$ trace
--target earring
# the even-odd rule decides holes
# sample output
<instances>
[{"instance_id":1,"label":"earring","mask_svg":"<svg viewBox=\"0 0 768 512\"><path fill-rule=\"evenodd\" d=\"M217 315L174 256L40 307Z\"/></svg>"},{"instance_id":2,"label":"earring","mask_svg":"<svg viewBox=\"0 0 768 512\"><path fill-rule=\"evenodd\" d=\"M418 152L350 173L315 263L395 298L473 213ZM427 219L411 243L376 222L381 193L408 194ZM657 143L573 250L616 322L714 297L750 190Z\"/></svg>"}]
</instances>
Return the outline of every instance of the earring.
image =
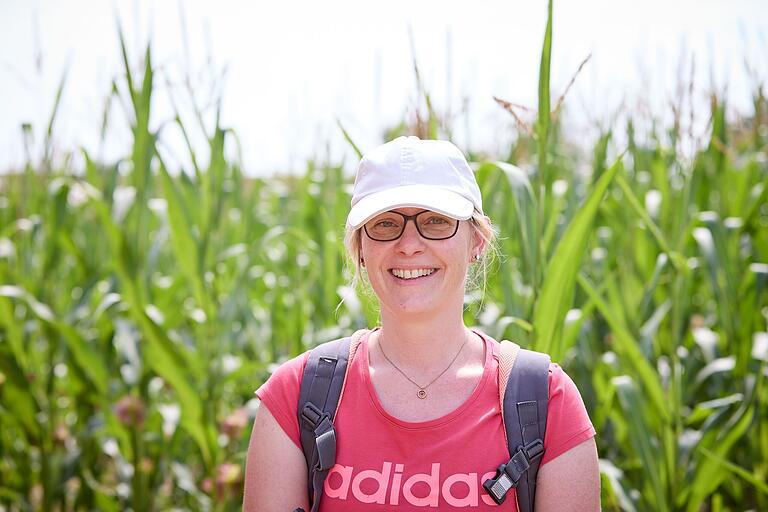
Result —
<instances>
[{"instance_id":1,"label":"earring","mask_svg":"<svg viewBox=\"0 0 768 512\"><path fill-rule=\"evenodd\" d=\"M365 267L365 263L363 258L361 256L360 261L360 263L362 267Z\"/></svg>"},{"instance_id":2,"label":"earring","mask_svg":"<svg viewBox=\"0 0 768 512\"><path fill-rule=\"evenodd\" d=\"M475 261L478 261L479 262L481 258L481 255L479 254L475 254L474 257Z\"/></svg>"}]
</instances>

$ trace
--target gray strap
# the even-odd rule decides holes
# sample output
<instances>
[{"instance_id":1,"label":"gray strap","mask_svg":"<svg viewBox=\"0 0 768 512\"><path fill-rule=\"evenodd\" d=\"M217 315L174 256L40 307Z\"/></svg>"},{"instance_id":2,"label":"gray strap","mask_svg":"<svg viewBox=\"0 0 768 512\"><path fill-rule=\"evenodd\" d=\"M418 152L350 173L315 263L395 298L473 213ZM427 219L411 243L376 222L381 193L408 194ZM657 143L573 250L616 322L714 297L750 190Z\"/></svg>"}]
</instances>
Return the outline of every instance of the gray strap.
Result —
<instances>
[{"instance_id":1,"label":"gray strap","mask_svg":"<svg viewBox=\"0 0 768 512\"><path fill-rule=\"evenodd\" d=\"M312 488L311 492L312 500L311 512L318 512L323 490L323 484L331 467L335 464L336 444L335 430L332 423L326 415L315 430L315 442L316 464L311 472L311 482Z\"/></svg>"},{"instance_id":2,"label":"gray strap","mask_svg":"<svg viewBox=\"0 0 768 512\"><path fill-rule=\"evenodd\" d=\"M320 345L311 351L303 373L298 406L298 418L302 448L307 462L308 478L308 491L312 508L310 512L317 512L323 492L323 484L331 467L335 464L336 446L336 437L333 421L347 369L349 349L351 339L347 337Z\"/></svg>"},{"instance_id":3,"label":"gray strap","mask_svg":"<svg viewBox=\"0 0 768 512\"><path fill-rule=\"evenodd\" d=\"M546 427L546 419L548 395L548 379L549 355L520 349L513 368L504 387L503 414L509 452L511 456L508 462L499 466L494 477L485 481L482 485L499 506L504 502L510 489L517 487L518 508L520 512L532 512L534 504L536 479L540 461L544 451L543 440Z\"/></svg>"},{"instance_id":4,"label":"gray strap","mask_svg":"<svg viewBox=\"0 0 768 512\"><path fill-rule=\"evenodd\" d=\"M518 507L520 512L532 512L534 508L536 479L543 451L543 443L546 425L548 394L548 374L550 359L548 355L528 350L521 349L509 378L504 399L504 419L509 451L512 456L506 468L506 473L517 478Z\"/></svg>"}]
</instances>

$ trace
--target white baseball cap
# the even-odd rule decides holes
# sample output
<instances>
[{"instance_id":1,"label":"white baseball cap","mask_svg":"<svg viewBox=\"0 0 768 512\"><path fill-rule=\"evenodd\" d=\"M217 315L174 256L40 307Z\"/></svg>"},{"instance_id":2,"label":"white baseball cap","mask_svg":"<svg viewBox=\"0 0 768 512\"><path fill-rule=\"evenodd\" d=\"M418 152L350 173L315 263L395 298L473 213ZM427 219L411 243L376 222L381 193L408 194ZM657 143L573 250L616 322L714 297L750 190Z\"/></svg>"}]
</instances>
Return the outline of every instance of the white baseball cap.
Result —
<instances>
[{"instance_id":1,"label":"white baseball cap","mask_svg":"<svg viewBox=\"0 0 768 512\"><path fill-rule=\"evenodd\" d=\"M422 140L414 136L401 136L368 152L358 166L347 223L352 229L357 229L379 213L401 207L416 207L434 211L459 220L470 219L475 209L482 214L482 198L474 174L462 152L451 142L440 140Z\"/></svg>"}]
</instances>

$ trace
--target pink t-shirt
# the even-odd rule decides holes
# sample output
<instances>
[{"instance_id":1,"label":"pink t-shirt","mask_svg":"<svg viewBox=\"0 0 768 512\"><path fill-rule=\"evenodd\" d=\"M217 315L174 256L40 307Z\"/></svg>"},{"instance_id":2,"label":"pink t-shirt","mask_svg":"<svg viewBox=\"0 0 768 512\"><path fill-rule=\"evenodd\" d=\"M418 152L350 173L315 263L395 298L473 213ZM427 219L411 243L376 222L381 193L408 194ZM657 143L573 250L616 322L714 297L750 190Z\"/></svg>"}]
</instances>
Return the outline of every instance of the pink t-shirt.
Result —
<instances>
[{"instance_id":1,"label":"pink t-shirt","mask_svg":"<svg viewBox=\"0 0 768 512\"><path fill-rule=\"evenodd\" d=\"M327 476L320 512L340 512L366 510L416 511L425 507L446 510L469 508L480 511L498 507L482 487L483 481L494 476L496 467L509 460L499 400L498 377L499 344L485 335L486 355L483 375L470 398L452 412L440 418L422 422L407 422L394 417L383 408L370 381L367 339L365 335L349 368L343 396L334 422L337 433L336 463ZM576 386L556 363L550 364L548 412L542 465L596 434ZM305 353L283 364L256 393L292 441L300 448L300 436L297 415L297 407L301 378L309 353ZM503 506L517 502L513 488Z\"/></svg>"}]
</instances>

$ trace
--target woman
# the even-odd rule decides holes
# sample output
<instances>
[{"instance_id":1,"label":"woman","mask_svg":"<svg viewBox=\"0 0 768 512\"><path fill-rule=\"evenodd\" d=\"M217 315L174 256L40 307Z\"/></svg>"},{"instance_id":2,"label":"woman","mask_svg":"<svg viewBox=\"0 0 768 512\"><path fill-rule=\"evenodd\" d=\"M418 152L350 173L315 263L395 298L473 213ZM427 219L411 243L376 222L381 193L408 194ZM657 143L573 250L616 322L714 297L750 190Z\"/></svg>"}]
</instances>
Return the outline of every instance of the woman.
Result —
<instances>
[{"instance_id":1,"label":"woman","mask_svg":"<svg viewBox=\"0 0 768 512\"><path fill-rule=\"evenodd\" d=\"M499 344L484 334L467 328L463 322L465 287L470 266L481 263L494 238L489 219L483 215L481 195L473 173L460 150L447 141L422 141L415 137L401 137L373 150L363 158L357 172L345 242L359 273L363 271L379 301L381 326L364 334L348 370L344 393L334 422L338 437L336 464L327 476L320 511L459 509L489 510L497 506L481 486L489 471L509 459L499 405L498 364ZM252 433L247 462L244 511L289 512L300 506L309 511L306 464L300 445L296 411L301 377L307 353L282 365L256 393L262 401ZM549 369L549 393L546 435L536 489L536 510L599 511L599 474L593 429L575 385L555 363ZM500 509L514 510L510 499Z\"/></svg>"}]
</instances>

